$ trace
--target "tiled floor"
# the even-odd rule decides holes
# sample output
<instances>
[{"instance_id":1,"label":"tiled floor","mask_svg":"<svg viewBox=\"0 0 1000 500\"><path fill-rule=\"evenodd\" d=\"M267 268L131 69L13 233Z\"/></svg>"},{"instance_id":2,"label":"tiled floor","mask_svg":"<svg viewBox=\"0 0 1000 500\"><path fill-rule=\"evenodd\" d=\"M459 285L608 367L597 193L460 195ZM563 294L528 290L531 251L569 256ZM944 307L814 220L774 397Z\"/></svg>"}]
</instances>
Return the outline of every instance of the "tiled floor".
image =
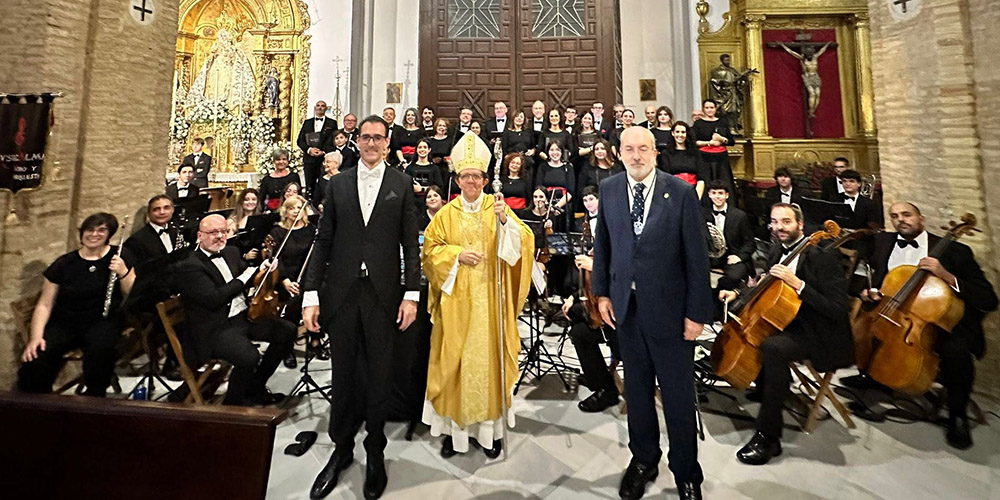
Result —
<instances>
[{"instance_id":1,"label":"tiled floor","mask_svg":"<svg viewBox=\"0 0 1000 500\"><path fill-rule=\"evenodd\" d=\"M752 435L751 420L727 417L723 412L750 417L759 407L740 396L736 404L712 393L703 408L706 439L700 445L700 461L707 477L702 491L710 499L918 499L975 499L1000 498L1000 424L990 415L991 425L974 427L975 446L969 451L957 451L946 446L943 429L927 423L884 423L872 425L857 419L858 429L849 430L833 418L821 422L811 436L801 433L787 414L783 455L764 467L749 467L736 461L734 451ZM567 393L554 375L526 385L515 398L518 425L509 434L508 461L489 460L476 448L447 460L439 455L440 439L429 437L426 427L420 427L412 442L405 441L406 424L389 423L386 430L389 440L386 454L389 483L383 499L561 499L616 498L621 475L629 460L626 420L616 408L597 414L583 414L575 404L590 393L586 388ZM326 432L329 406L318 396L291 401L290 417L277 429L268 493L270 499L307 499L311 483L333 450ZM329 499L360 499L364 475L363 431L358 437L355 464L347 470ZM284 456L283 449L302 430L320 431L319 440L303 457ZM676 498L676 488L664 462L659 477L647 491L646 498ZM281 367L269 384L274 391L288 392L297 380L300 372ZM563 358L574 365L572 346L567 342ZM321 384L330 379L328 370L315 372ZM667 447L665 434L660 445ZM550 344L558 338L545 337Z\"/></svg>"}]
</instances>

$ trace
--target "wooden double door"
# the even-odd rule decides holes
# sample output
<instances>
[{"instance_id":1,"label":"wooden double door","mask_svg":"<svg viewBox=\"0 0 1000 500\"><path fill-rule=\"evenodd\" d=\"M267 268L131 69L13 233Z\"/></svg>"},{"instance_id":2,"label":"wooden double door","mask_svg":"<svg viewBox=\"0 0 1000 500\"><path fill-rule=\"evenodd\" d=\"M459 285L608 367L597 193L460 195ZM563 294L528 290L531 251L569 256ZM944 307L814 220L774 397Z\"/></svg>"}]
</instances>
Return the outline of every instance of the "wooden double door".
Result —
<instances>
[{"instance_id":1,"label":"wooden double door","mask_svg":"<svg viewBox=\"0 0 1000 500\"><path fill-rule=\"evenodd\" d=\"M470 107L478 120L493 118L493 102L504 101L510 109L524 108L530 119L530 106L536 99L545 102L547 109L576 106L581 115L596 101L603 102L608 110L616 102L621 102L621 59L618 0L421 0L420 16L419 81L419 101L421 106L434 106L437 115L454 119L462 107Z\"/></svg>"}]
</instances>

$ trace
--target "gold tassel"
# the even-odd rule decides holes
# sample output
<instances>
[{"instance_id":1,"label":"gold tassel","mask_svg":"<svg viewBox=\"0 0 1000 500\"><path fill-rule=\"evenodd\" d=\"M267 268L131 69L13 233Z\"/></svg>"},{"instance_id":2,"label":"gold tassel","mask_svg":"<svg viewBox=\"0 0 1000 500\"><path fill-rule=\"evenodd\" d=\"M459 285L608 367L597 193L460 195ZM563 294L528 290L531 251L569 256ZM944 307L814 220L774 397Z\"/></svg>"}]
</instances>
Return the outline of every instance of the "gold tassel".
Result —
<instances>
[{"instance_id":1,"label":"gold tassel","mask_svg":"<svg viewBox=\"0 0 1000 500\"><path fill-rule=\"evenodd\" d=\"M9 202L10 210L9 214L5 217L5 223L8 225L18 225L20 221L19 220L16 210L16 200L13 192L9 197Z\"/></svg>"}]
</instances>

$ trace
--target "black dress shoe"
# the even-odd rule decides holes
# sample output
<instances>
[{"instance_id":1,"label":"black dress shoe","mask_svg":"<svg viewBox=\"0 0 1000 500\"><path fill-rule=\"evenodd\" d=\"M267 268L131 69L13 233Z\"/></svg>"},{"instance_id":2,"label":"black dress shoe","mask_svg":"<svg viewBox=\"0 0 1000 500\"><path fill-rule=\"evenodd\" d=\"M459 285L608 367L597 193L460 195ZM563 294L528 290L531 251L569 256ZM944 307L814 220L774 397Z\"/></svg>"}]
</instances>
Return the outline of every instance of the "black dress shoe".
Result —
<instances>
[{"instance_id":1,"label":"black dress shoe","mask_svg":"<svg viewBox=\"0 0 1000 500\"><path fill-rule=\"evenodd\" d=\"M680 500L701 500L702 498L700 483L696 483L692 481L677 483L678 492Z\"/></svg>"},{"instance_id":2,"label":"black dress shoe","mask_svg":"<svg viewBox=\"0 0 1000 500\"><path fill-rule=\"evenodd\" d=\"M646 485L654 480L658 475L658 466L648 467L641 464L633 458L624 474L620 485L619 494L622 499L631 500L636 500L641 498L645 493Z\"/></svg>"},{"instance_id":3,"label":"black dress shoe","mask_svg":"<svg viewBox=\"0 0 1000 500\"><path fill-rule=\"evenodd\" d=\"M971 448L973 444L967 418L956 418L949 421L946 437L948 445L960 450L965 450Z\"/></svg>"},{"instance_id":4,"label":"black dress shoe","mask_svg":"<svg viewBox=\"0 0 1000 500\"><path fill-rule=\"evenodd\" d=\"M619 397L616 390L603 389L595 392L585 399L578 403L578 407L582 412L592 413L601 412L606 409L619 404Z\"/></svg>"},{"instance_id":5,"label":"black dress shoe","mask_svg":"<svg viewBox=\"0 0 1000 500\"><path fill-rule=\"evenodd\" d=\"M447 459L452 457L457 454L453 446L453 441L451 436L446 436L443 441L441 451L441 456Z\"/></svg>"},{"instance_id":6,"label":"black dress shoe","mask_svg":"<svg viewBox=\"0 0 1000 500\"><path fill-rule=\"evenodd\" d=\"M765 465L771 458L780 456L782 452L780 440L768 437L758 431L748 443L736 453L738 460L746 464L753 465Z\"/></svg>"},{"instance_id":7,"label":"black dress shoe","mask_svg":"<svg viewBox=\"0 0 1000 500\"><path fill-rule=\"evenodd\" d=\"M322 344L314 345L310 344L309 351L314 358L320 360L330 360L330 353L328 348Z\"/></svg>"},{"instance_id":8,"label":"black dress shoe","mask_svg":"<svg viewBox=\"0 0 1000 500\"><path fill-rule=\"evenodd\" d=\"M256 395L252 399L252 404L265 406L276 405L281 403L286 399L286 395L282 393L273 393L266 389Z\"/></svg>"},{"instance_id":9,"label":"black dress shoe","mask_svg":"<svg viewBox=\"0 0 1000 500\"><path fill-rule=\"evenodd\" d=\"M848 404L848 408L854 416L870 422L879 423L886 420L886 416L885 412L879 412L864 404L859 401L853 401Z\"/></svg>"},{"instance_id":10,"label":"black dress shoe","mask_svg":"<svg viewBox=\"0 0 1000 500\"><path fill-rule=\"evenodd\" d=\"M183 382L183 377L179 368L179 364L176 360L169 358L164 361L161 373L167 380L175 382Z\"/></svg>"},{"instance_id":11,"label":"black dress shoe","mask_svg":"<svg viewBox=\"0 0 1000 500\"><path fill-rule=\"evenodd\" d=\"M387 476L383 459L375 460L369 459L366 469L366 476L363 491L365 500L372 500L380 498L386 488L387 482Z\"/></svg>"},{"instance_id":12,"label":"black dress shoe","mask_svg":"<svg viewBox=\"0 0 1000 500\"><path fill-rule=\"evenodd\" d=\"M283 364L286 368L293 369L297 367L297 360L294 351L289 353L283 361Z\"/></svg>"},{"instance_id":13,"label":"black dress shoe","mask_svg":"<svg viewBox=\"0 0 1000 500\"><path fill-rule=\"evenodd\" d=\"M353 454L335 451L327 464L321 471L315 480L310 491L310 499L315 500L325 498L336 487L340 473L351 465L353 461Z\"/></svg>"},{"instance_id":14,"label":"black dress shoe","mask_svg":"<svg viewBox=\"0 0 1000 500\"><path fill-rule=\"evenodd\" d=\"M497 458L502 452L503 444L501 439L495 439L493 442L492 448L483 448L484 453L488 458L493 459Z\"/></svg>"}]
</instances>

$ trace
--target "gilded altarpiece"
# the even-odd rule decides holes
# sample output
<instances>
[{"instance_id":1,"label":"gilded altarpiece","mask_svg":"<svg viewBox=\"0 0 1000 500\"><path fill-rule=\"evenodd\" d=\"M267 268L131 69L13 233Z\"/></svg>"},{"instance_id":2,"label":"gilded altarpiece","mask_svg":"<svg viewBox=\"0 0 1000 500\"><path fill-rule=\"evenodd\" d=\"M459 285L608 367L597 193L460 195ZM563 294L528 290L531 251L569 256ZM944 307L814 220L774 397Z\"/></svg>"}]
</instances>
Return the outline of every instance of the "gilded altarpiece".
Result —
<instances>
[{"instance_id":1,"label":"gilded altarpiece","mask_svg":"<svg viewBox=\"0 0 1000 500\"><path fill-rule=\"evenodd\" d=\"M710 31L707 22L700 22L698 40L702 95L708 96L712 70L719 66L721 54L731 54L731 65L739 70L755 67L760 73L751 74L741 122L744 133L729 150L735 176L750 180L768 180L778 166L790 166L794 173L814 164L831 162L837 156L844 156L863 174L878 174L877 132L874 120L868 11L865 0L730 0L730 11L723 14L724 24L715 32ZM807 129L799 123L771 132L769 124L787 125L789 120L803 122L807 119L809 98L801 72L790 74L789 68L799 68L799 62L778 45L778 41L785 43L803 42L817 49L827 42L832 42L827 52L818 56L823 83L819 108L810 125L819 132L810 137L799 131ZM707 2L698 2L696 10L704 21L708 7ZM802 95L788 98L789 84L798 88ZM781 85L768 85L768 78L781 80ZM783 95L768 95L768 89L777 94L778 87L787 93ZM789 60L776 65L782 56Z\"/></svg>"},{"instance_id":2,"label":"gilded altarpiece","mask_svg":"<svg viewBox=\"0 0 1000 500\"><path fill-rule=\"evenodd\" d=\"M272 149L290 142L307 113L308 103L310 36L303 34L311 24L306 4L300 0L183 0L181 4L176 49L173 109L168 173L172 172L183 156L190 152L194 137L213 137L214 144L209 152L213 157L213 173L255 172L261 159Z\"/></svg>"}]
</instances>

